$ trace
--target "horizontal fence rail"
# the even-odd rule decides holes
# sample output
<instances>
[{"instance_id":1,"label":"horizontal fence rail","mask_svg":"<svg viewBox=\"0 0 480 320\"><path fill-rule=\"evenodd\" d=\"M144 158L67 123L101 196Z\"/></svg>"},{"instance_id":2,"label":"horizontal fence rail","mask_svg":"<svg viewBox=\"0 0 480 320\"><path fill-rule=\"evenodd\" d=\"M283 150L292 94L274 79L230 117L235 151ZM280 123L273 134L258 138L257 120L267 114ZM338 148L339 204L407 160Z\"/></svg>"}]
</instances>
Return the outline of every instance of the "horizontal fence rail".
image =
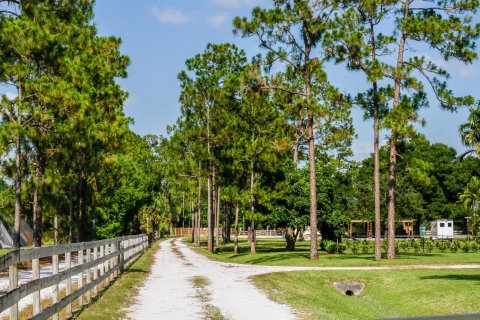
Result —
<instances>
[{"instance_id":1,"label":"horizontal fence rail","mask_svg":"<svg viewBox=\"0 0 480 320\"><path fill-rule=\"evenodd\" d=\"M155 236L150 237L145 234L95 241L16 250L0 256L0 272L9 271L9 291L0 298L0 313L10 308L10 319L18 319L19 301L32 294L33 319L58 319L58 315L61 310L66 309L67 318L72 314L72 303L77 300L80 307L89 303L92 297L96 296L101 289L107 285L145 251ZM18 265L25 263L32 266L31 279L25 283L19 284L19 272ZM51 297L52 303L42 311L40 290L51 288ZM41 260L51 260L51 273L41 277ZM60 299L61 284L65 292ZM76 279L76 291L72 285Z\"/></svg>"},{"instance_id":2,"label":"horizontal fence rail","mask_svg":"<svg viewBox=\"0 0 480 320\"><path fill-rule=\"evenodd\" d=\"M280 231L273 229L269 230L255 230L255 232L256 236L277 237L281 236L284 234ZM193 229L191 228L173 228L171 234L175 236L191 235ZM200 228L200 236L207 236L208 234L208 228ZM248 230L240 230L239 233L241 235L248 235ZM234 228L230 228L230 234L234 235L235 231ZM223 229L221 229L220 231L220 235L221 233Z\"/></svg>"}]
</instances>

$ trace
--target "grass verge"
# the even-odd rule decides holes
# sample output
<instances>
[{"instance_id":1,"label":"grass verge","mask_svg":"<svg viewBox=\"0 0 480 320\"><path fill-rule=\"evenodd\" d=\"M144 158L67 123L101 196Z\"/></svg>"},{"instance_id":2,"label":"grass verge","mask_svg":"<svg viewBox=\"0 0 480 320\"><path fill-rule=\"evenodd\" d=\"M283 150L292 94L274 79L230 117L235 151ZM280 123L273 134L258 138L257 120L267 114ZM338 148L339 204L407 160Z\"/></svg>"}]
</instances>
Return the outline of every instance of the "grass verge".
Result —
<instances>
[{"instance_id":1,"label":"grass verge","mask_svg":"<svg viewBox=\"0 0 480 320\"><path fill-rule=\"evenodd\" d=\"M453 253L448 252L442 253L436 250L431 253L416 253L410 252L397 254L396 259L391 262L385 259L380 262L375 262L373 252L362 254L353 254L349 249L343 254L328 254L320 251L318 260L309 260L310 243L307 241L297 242L295 251L289 251L285 249L285 243L283 239L257 239L257 254L251 254L249 244L246 239L239 240L239 253L234 255L232 243L221 246L214 255L203 247L197 247L189 241L191 239L183 239L186 244L196 248L201 253L215 260L233 263L287 266L323 266L327 267L344 266L380 266L403 265L437 265L460 264L467 264L480 263L480 252L470 253L457 252Z\"/></svg>"},{"instance_id":2,"label":"grass verge","mask_svg":"<svg viewBox=\"0 0 480 320\"><path fill-rule=\"evenodd\" d=\"M160 247L160 241L157 241L136 261L106 290L101 293L93 300L91 305L86 308L78 315L77 319L88 320L99 320L122 319L126 317L126 308L132 303L132 299L137 292L140 286L148 275L154 262L154 255Z\"/></svg>"},{"instance_id":3,"label":"grass verge","mask_svg":"<svg viewBox=\"0 0 480 320\"><path fill-rule=\"evenodd\" d=\"M304 319L360 319L426 316L453 314L480 313L480 307L478 303L480 299L480 276L477 269L445 270L410 270L366 271L306 271L264 274L252 277L255 284L266 292L270 298L278 302L290 305L297 311L298 316ZM364 291L359 296L348 296L337 291L333 286L333 282L347 280L362 281L366 283Z\"/></svg>"}]
</instances>

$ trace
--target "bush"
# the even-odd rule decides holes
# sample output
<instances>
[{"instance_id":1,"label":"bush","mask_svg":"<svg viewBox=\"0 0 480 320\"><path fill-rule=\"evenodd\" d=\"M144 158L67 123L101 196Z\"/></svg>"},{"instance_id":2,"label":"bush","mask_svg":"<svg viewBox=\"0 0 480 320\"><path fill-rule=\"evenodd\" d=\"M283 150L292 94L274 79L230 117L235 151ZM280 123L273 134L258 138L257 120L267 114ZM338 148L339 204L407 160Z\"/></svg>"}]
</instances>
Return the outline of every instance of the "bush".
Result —
<instances>
[{"instance_id":1,"label":"bush","mask_svg":"<svg viewBox=\"0 0 480 320\"><path fill-rule=\"evenodd\" d=\"M415 240L411 239L414 241L411 241L411 246L416 254L417 253L421 250L421 244L419 240Z\"/></svg>"},{"instance_id":2,"label":"bush","mask_svg":"<svg viewBox=\"0 0 480 320\"><path fill-rule=\"evenodd\" d=\"M399 248L405 252L403 253L407 253L409 250L410 249L410 245L409 241L405 240L401 240L403 241L399 241Z\"/></svg>"},{"instance_id":3,"label":"bush","mask_svg":"<svg viewBox=\"0 0 480 320\"><path fill-rule=\"evenodd\" d=\"M322 243L322 245L328 253L335 253L337 250L337 246L336 242L329 240L323 240Z\"/></svg>"},{"instance_id":4,"label":"bush","mask_svg":"<svg viewBox=\"0 0 480 320\"><path fill-rule=\"evenodd\" d=\"M437 249L438 249L443 253L447 250L448 246L446 242L440 241L441 242L436 242L436 245Z\"/></svg>"},{"instance_id":5,"label":"bush","mask_svg":"<svg viewBox=\"0 0 480 320\"><path fill-rule=\"evenodd\" d=\"M337 245L337 252L341 254L344 253L344 252L347 248L347 244L343 242L339 242Z\"/></svg>"},{"instance_id":6,"label":"bush","mask_svg":"<svg viewBox=\"0 0 480 320\"><path fill-rule=\"evenodd\" d=\"M369 241L365 240L362 243L361 249L363 254L367 254L369 251Z\"/></svg>"},{"instance_id":7,"label":"bush","mask_svg":"<svg viewBox=\"0 0 480 320\"><path fill-rule=\"evenodd\" d=\"M470 243L467 241L466 241L461 244L461 248L464 253L468 253L470 250Z\"/></svg>"},{"instance_id":8,"label":"bush","mask_svg":"<svg viewBox=\"0 0 480 320\"><path fill-rule=\"evenodd\" d=\"M450 242L449 248L452 253L453 253L457 252L460 247L460 244L458 240L454 240Z\"/></svg>"},{"instance_id":9,"label":"bush","mask_svg":"<svg viewBox=\"0 0 480 320\"><path fill-rule=\"evenodd\" d=\"M471 241L470 244L470 251L473 252L477 252L479 249L479 244L477 242L473 241Z\"/></svg>"},{"instance_id":10,"label":"bush","mask_svg":"<svg viewBox=\"0 0 480 320\"><path fill-rule=\"evenodd\" d=\"M358 254L360 250L360 243L357 241L352 241L351 245L351 249L353 254Z\"/></svg>"},{"instance_id":11,"label":"bush","mask_svg":"<svg viewBox=\"0 0 480 320\"><path fill-rule=\"evenodd\" d=\"M429 254L430 253L431 253L435 247L435 245L433 241L431 240L426 240L425 243L425 248Z\"/></svg>"}]
</instances>

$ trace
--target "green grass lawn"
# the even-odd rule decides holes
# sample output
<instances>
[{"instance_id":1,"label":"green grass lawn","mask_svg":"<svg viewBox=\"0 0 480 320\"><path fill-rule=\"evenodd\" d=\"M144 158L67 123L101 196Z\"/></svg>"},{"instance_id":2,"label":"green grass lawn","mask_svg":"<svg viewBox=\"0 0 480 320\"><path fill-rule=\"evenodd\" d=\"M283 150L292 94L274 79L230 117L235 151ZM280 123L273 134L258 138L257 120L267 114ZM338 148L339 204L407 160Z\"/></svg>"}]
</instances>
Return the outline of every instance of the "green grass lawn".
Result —
<instances>
[{"instance_id":1,"label":"green grass lawn","mask_svg":"<svg viewBox=\"0 0 480 320\"><path fill-rule=\"evenodd\" d=\"M474 269L450 270L393 270L371 271L307 271L274 273L254 276L253 281L260 288L266 291L270 298L276 301L290 305L295 309L300 317L304 319L363 319L439 315L450 314L480 313L480 289L480 275L478 270ZM337 291L333 286L333 281L352 280L363 281L366 285L364 290L359 296L347 296Z\"/></svg>"},{"instance_id":2,"label":"green grass lawn","mask_svg":"<svg viewBox=\"0 0 480 320\"><path fill-rule=\"evenodd\" d=\"M2 255L10 251L12 249L0 249L0 255Z\"/></svg>"},{"instance_id":3,"label":"green grass lawn","mask_svg":"<svg viewBox=\"0 0 480 320\"><path fill-rule=\"evenodd\" d=\"M246 239L241 239L240 244L240 251L238 255L233 254L233 244L231 243L220 247L216 254L209 253L205 248L197 248L198 251L216 260L235 263L288 266L373 266L396 265L439 264L465 264L480 263L480 251L473 253L464 253L461 251L454 253L447 252L443 253L435 249L432 253L421 253L416 254L412 252L403 253L399 253L396 259L392 261L383 260L375 263L373 251L367 254L354 254L348 250L343 254L328 254L321 252L318 260L309 260L309 253L310 247L309 241L297 242L296 251L287 251L285 248L285 242L281 239L258 239L257 248L257 254L251 254L249 245ZM188 244L195 246L189 242L190 238L183 239Z\"/></svg>"},{"instance_id":4,"label":"green grass lawn","mask_svg":"<svg viewBox=\"0 0 480 320\"><path fill-rule=\"evenodd\" d=\"M150 269L154 261L154 254L159 248L160 241L157 241L136 261L126 270L122 274L111 286L106 289L94 303L81 312L76 319L89 320L105 320L122 319L126 317L125 308L133 303L133 299L139 287L150 272Z\"/></svg>"}]
</instances>

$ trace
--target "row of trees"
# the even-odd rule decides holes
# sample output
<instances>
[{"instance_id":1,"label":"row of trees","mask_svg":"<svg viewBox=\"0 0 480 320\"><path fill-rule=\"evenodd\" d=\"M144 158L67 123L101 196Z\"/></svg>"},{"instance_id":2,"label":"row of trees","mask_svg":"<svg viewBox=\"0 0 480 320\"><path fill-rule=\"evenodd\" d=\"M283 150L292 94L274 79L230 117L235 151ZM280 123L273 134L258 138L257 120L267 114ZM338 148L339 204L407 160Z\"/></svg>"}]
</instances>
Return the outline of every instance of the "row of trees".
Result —
<instances>
[{"instance_id":1,"label":"row of trees","mask_svg":"<svg viewBox=\"0 0 480 320\"><path fill-rule=\"evenodd\" d=\"M156 169L154 149L157 138L141 138L129 130L130 119L126 118L122 107L128 95L115 80L124 77L130 59L119 51L120 38L98 36L92 21L94 1L77 0L19 0L15 1L0 1L0 81L5 90L0 103L0 132L2 220L13 225L14 247L20 246L20 223L23 218L33 223L34 245L41 246L43 233L56 242L67 240L73 242L114 236L138 231L142 223L137 213L144 206L149 213L160 183L155 175Z\"/></svg>"},{"instance_id":2,"label":"row of trees","mask_svg":"<svg viewBox=\"0 0 480 320\"><path fill-rule=\"evenodd\" d=\"M317 225L321 228L323 239L332 236L348 215L342 214L352 203L369 202L362 212L374 212L376 231L376 259L381 260L380 230L382 206L387 213L388 259L394 259L395 216L403 194L396 191L407 183L399 179L399 169L404 161L408 164L409 180L428 182L433 172L424 158L413 155L410 160L403 160L403 144L420 143L415 131L415 125L424 121L418 117L418 110L429 105L431 99L445 110L454 111L463 106L474 107L475 101L472 96L458 97L447 87L448 73L425 56L428 55L471 64L476 57L475 42L480 34L480 27L471 19L478 6L478 1L368 0L363 1L309 0L274 0L271 9L254 8L251 17L236 17L233 22L235 34L256 39L265 53L248 61L245 53L231 44L208 45L205 51L186 62L187 70L179 74L181 85L181 116L171 130L172 136L165 144L175 179L189 181L190 190L184 187L197 209L193 217L195 226L201 220L202 188L206 183L206 216L209 229L208 249L214 251L214 230L219 225L220 208L238 213L241 206L253 232L251 251L255 252L255 224L264 221L266 213L296 221L287 233L290 248L297 236L294 230L310 224L311 242L310 259L318 258ZM365 109L365 117L373 119L374 137L374 152L370 168L365 161L360 169L350 171L349 148L354 132L349 112L354 105ZM345 93L345 88L335 88L328 78L327 68L328 64L338 64L363 75L370 88L364 92ZM347 172L357 172L358 177L369 172L373 178L372 195L352 198L361 186L349 189L353 180ZM388 173L382 182L382 165L379 138L381 128L389 130ZM439 201L416 187L411 189L426 207ZM304 192L305 182L300 177L308 169L308 197ZM309 208L308 222L302 213L307 203ZM191 188L196 180L196 202ZM443 203L454 203L451 193ZM429 210L423 207L422 211L410 211L416 215ZM236 213L235 226L238 230L238 218ZM342 188L349 191L343 195Z\"/></svg>"}]
</instances>

